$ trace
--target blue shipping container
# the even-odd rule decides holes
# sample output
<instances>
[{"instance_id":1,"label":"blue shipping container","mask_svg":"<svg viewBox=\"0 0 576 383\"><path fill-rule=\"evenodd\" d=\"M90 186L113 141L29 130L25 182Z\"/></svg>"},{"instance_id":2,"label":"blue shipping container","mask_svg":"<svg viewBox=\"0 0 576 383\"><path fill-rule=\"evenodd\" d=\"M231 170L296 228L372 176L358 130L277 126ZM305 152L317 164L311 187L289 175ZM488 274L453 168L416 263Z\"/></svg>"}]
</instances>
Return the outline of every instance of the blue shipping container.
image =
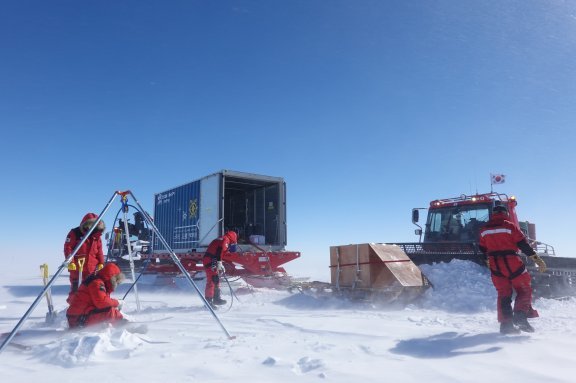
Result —
<instances>
[{"instance_id":1,"label":"blue shipping container","mask_svg":"<svg viewBox=\"0 0 576 383\"><path fill-rule=\"evenodd\" d=\"M155 195L155 205L154 218L155 224L164 238L172 249L190 249L198 246L199 236L199 214L201 201L200 200L200 181L198 180ZM153 244L153 250L165 250L163 246L156 237Z\"/></svg>"},{"instance_id":2,"label":"blue shipping container","mask_svg":"<svg viewBox=\"0 0 576 383\"><path fill-rule=\"evenodd\" d=\"M238 235L239 244L246 246L252 245L261 246L265 245L269 251L278 251L283 249L286 244L286 209L285 184L283 178L227 170L223 170L187 184L155 194L155 203L154 218L156 226L172 250L178 253L188 252L192 250L203 251L211 241L229 230L234 230ZM167 250L156 237L152 243L152 251L161 253Z\"/></svg>"}]
</instances>

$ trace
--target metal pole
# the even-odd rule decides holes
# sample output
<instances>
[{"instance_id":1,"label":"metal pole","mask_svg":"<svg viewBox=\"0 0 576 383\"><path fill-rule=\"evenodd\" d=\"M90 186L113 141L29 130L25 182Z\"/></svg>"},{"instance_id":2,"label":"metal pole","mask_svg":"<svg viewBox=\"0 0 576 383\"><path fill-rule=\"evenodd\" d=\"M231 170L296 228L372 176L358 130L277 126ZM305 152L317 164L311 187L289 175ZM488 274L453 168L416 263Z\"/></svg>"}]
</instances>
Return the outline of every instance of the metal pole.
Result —
<instances>
[{"instance_id":1,"label":"metal pole","mask_svg":"<svg viewBox=\"0 0 576 383\"><path fill-rule=\"evenodd\" d=\"M122 197L123 208L124 228L127 250L128 250L129 260L130 267L132 280L135 282L133 286L134 290L137 307L138 314L141 310L139 298L136 281L134 266L134 261L132 255L132 250L130 241L130 237L128 225L128 217L127 213L128 211L127 198L125 194Z\"/></svg>"},{"instance_id":2,"label":"metal pole","mask_svg":"<svg viewBox=\"0 0 576 383\"><path fill-rule=\"evenodd\" d=\"M152 260L148 259L143 263L142 268L142 270L137 278L133 282L130 287L126 292L122 298L123 301L124 299L125 301L126 297L138 281L140 279L148 265L151 261Z\"/></svg>"},{"instance_id":3,"label":"metal pole","mask_svg":"<svg viewBox=\"0 0 576 383\"><path fill-rule=\"evenodd\" d=\"M3 350L14 337L19 329L27 319L39 303L45 294L65 268L67 269L68 265L76 254L79 249L83 244L102 219L103 216L109 208L118 193L119 192L114 192L114 193L107 205L100 214L98 219L95 223L69 256L62 264L50 280L44 287L42 291L35 300L8 336L0 346L0 354Z\"/></svg>"},{"instance_id":4,"label":"metal pole","mask_svg":"<svg viewBox=\"0 0 576 383\"><path fill-rule=\"evenodd\" d=\"M152 219L148 214L142 207L137 199L131 191L126 191L119 194L130 194L142 212L144 217L149 225L158 237L166 249L169 253L173 261L195 290L198 294L212 315L228 338L229 339L235 339L235 336L231 336L222 323L197 286L189 274L183 266L178 258L164 238L159 231L155 225Z\"/></svg>"}]
</instances>

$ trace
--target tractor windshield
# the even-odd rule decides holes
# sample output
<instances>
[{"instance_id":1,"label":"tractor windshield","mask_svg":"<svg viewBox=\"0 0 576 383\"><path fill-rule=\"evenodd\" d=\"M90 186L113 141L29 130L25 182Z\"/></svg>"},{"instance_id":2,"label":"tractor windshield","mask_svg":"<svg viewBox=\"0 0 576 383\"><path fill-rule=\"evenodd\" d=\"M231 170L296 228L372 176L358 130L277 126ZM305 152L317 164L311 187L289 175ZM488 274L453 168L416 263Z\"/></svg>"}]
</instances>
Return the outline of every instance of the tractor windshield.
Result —
<instances>
[{"instance_id":1,"label":"tractor windshield","mask_svg":"<svg viewBox=\"0 0 576 383\"><path fill-rule=\"evenodd\" d=\"M463 206L453 206L430 210L429 211L424 240L426 242L476 242L479 229L488 221L490 205L467 205Z\"/></svg>"}]
</instances>

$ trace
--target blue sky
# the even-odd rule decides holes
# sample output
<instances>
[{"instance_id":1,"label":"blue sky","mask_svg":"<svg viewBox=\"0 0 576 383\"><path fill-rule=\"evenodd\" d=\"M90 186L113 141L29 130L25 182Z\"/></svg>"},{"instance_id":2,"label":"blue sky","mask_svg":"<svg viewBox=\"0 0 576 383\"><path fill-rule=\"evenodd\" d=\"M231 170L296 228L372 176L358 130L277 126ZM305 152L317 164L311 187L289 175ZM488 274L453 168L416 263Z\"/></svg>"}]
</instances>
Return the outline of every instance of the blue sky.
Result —
<instances>
[{"instance_id":1,"label":"blue sky","mask_svg":"<svg viewBox=\"0 0 576 383\"><path fill-rule=\"evenodd\" d=\"M494 190L518 196L520 219L536 222L538 238L555 246L560 256L575 256L571 239L575 206L570 200L576 188L574 143L576 136L576 5L567 2L526 0L468 2L456 0L240 1L44 1L6 0L0 6L0 126L3 136L0 154L2 214L0 251L2 258L35 270L39 261L60 265L64 236L87 211L100 212L115 190L131 189L145 207L152 210L153 194L224 169L285 177L288 187L288 249L302 251L303 258L292 266L304 275L328 272L330 244L417 240L410 219L411 207L426 207L430 200L490 190L489 173L506 173L508 182Z\"/></svg>"}]
</instances>

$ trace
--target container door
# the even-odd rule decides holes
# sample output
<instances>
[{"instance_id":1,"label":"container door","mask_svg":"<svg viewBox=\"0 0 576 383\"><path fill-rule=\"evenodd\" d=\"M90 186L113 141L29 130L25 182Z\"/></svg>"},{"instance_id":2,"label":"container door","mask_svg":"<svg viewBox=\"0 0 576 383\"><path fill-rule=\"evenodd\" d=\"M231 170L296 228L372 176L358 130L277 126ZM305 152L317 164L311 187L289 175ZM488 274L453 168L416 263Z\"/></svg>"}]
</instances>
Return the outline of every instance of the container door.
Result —
<instances>
[{"instance_id":1,"label":"container door","mask_svg":"<svg viewBox=\"0 0 576 383\"><path fill-rule=\"evenodd\" d=\"M200 229L200 247L207 247L211 241L219 236L220 207L220 196L221 174L217 173L209 176L201 180L200 193L202 203L200 209L200 221L199 225Z\"/></svg>"}]
</instances>

